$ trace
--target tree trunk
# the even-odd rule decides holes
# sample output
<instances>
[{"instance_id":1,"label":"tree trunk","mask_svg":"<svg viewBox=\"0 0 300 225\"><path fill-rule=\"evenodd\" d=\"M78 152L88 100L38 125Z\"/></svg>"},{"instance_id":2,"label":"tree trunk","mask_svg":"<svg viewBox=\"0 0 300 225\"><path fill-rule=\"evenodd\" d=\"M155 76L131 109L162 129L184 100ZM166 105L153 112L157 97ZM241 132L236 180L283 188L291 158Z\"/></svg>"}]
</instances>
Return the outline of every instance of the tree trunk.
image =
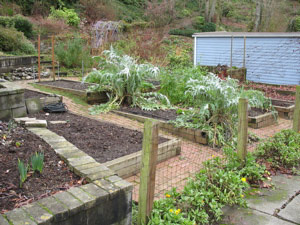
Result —
<instances>
[{"instance_id":1,"label":"tree trunk","mask_svg":"<svg viewBox=\"0 0 300 225\"><path fill-rule=\"evenodd\" d=\"M211 6L211 8L209 14L208 22L212 22L212 18L213 18L215 14L216 4L217 0L213 0Z\"/></svg>"},{"instance_id":2,"label":"tree trunk","mask_svg":"<svg viewBox=\"0 0 300 225\"><path fill-rule=\"evenodd\" d=\"M260 31L259 30L259 27L261 23L262 9L263 0L256 0L256 8L255 19L253 31L256 32Z\"/></svg>"},{"instance_id":3,"label":"tree trunk","mask_svg":"<svg viewBox=\"0 0 300 225\"><path fill-rule=\"evenodd\" d=\"M209 18L209 12L210 4L210 0L205 0L205 21L208 22Z\"/></svg>"}]
</instances>

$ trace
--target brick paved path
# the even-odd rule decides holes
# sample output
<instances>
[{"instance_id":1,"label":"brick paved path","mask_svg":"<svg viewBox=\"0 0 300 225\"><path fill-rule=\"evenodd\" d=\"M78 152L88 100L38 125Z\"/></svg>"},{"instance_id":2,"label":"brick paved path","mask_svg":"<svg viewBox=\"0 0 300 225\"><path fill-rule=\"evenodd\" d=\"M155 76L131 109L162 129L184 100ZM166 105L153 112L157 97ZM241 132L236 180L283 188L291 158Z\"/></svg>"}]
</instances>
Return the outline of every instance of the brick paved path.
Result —
<instances>
[{"instance_id":1,"label":"brick paved path","mask_svg":"<svg viewBox=\"0 0 300 225\"><path fill-rule=\"evenodd\" d=\"M191 141L182 140L182 145L181 154L157 165L155 195L156 199L163 197L165 192L175 186L179 190L181 190L185 184L187 179L193 176L196 172L200 170L203 162L213 157L222 155L218 151L206 146L189 142ZM76 114L88 117L99 121L112 123L131 129L135 129L141 131L143 130L143 124L111 113L98 115L90 115L88 109L91 106L84 106L76 104L70 99L64 96L63 100L70 111ZM248 128L250 131L262 138L272 137L279 130L291 128L292 122L288 120L279 119L277 124L265 128L257 129ZM139 174L126 179L134 184L133 200L138 200L139 180ZM27 83L29 81L22 81L18 83L28 89L37 90ZM249 151L254 151L256 144L254 144L248 147ZM162 132L162 136L172 137L172 136ZM76 80L76 78L71 78L72 80Z\"/></svg>"}]
</instances>

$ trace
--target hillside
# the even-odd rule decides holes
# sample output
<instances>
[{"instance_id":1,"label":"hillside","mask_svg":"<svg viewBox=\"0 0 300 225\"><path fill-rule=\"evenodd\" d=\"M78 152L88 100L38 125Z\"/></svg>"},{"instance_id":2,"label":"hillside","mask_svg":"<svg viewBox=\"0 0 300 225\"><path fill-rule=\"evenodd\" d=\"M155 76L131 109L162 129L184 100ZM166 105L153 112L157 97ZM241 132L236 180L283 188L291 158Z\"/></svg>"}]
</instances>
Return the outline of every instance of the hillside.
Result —
<instances>
[{"instance_id":1,"label":"hillside","mask_svg":"<svg viewBox=\"0 0 300 225\"><path fill-rule=\"evenodd\" d=\"M194 32L219 31L237 31L280 32L300 30L300 0L188 0L184 1L178 0L88 0L64 0L51 2L42 0L35 1L15 0L0 0L0 25L5 27L0 35L7 37L23 36L10 30L11 19L21 13L27 21L18 22L20 29L15 27L18 32L23 32L25 24L28 28L27 20L32 25L32 32L25 36L36 43L38 33L43 37L45 47L50 44L47 38L51 35L56 35L57 40L65 40L73 36L79 36L85 40L86 48L96 48L90 45L95 42L95 32L91 27L97 21L121 21L115 23L115 33L111 32L110 36L100 48L94 49L91 53L96 54L109 47L111 43L117 48L125 53L137 56L141 59L161 65L166 65L175 60L187 61L191 58L192 48L192 39L186 38L182 41L183 36L191 37ZM15 45L8 49L0 44L0 51L18 54L22 52L14 49ZM17 43L16 38L11 38L7 43ZM25 44L24 49L29 49L28 44L24 38ZM178 36L170 38L170 34ZM108 30L112 27L103 26ZM105 32L106 37L110 32Z\"/></svg>"}]
</instances>

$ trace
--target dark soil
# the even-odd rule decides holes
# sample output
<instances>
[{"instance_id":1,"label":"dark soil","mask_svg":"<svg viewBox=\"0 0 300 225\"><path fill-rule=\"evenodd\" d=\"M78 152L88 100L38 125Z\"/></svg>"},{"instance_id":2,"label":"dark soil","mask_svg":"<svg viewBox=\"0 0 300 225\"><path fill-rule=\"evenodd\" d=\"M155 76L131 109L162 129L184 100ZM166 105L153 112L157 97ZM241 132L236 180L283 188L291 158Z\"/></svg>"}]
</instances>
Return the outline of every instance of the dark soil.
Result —
<instances>
[{"instance_id":1,"label":"dark soil","mask_svg":"<svg viewBox=\"0 0 300 225\"><path fill-rule=\"evenodd\" d=\"M249 118L250 117L254 117L265 114L266 112L267 114L267 111L257 108L251 108L250 112L249 110L248 113Z\"/></svg>"},{"instance_id":2,"label":"dark soil","mask_svg":"<svg viewBox=\"0 0 300 225\"><path fill-rule=\"evenodd\" d=\"M72 81L60 80L56 81L46 81L39 83L42 84L50 85L52 86L66 88L78 90L84 90L88 89L89 86L91 86L91 84L84 83Z\"/></svg>"},{"instance_id":3,"label":"dark soil","mask_svg":"<svg viewBox=\"0 0 300 225\"><path fill-rule=\"evenodd\" d=\"M15 127L9 132L7 123L0 123L0 202L0 212L3 213L14 208L30 203L34 201L53 194L59 191L67 189L75 185L79 185L82 181L78 176L69 171L69 170L65 163L57 156L52 148L40 138L29 131L21 127ZM29 172L28 177L21 189L19 186L19 173L17 163L19 159L30 164L30 157L36 152L44 152L44 166L43 171L41 174Z\"/></svg>"},{"instance_id":4,"label":"dark soil","mask_svg":"<svg viewBox=\"0 0 300 225\"><path fill-rule=\"evenodd\" d=\"M108 123L100 122L95 120L69 113L63 113L51 114L47 116L43 113L33 115L33 116L40 119L45 119L48 121L68 121L68 124L59 124L53 125L49 124L48 128L52 131L64 137L81 150L85 152L99 162L102 163L136 152L142 150L142 143L143 135L141 132L121 127ZM160 138L159 143L163 143L169 139Z\"/></svg>"},{"instance_id":5,"label":"dark soil","mask_svg":"<svg viewBox=\"0 0 300 225\"><path fill-rule=\"evenodd\" d=\"M164 110L146 111L141 109L137 107L131 107L123 106L118 110L120 111L130 113L147 117L156 119L165 120L163 121L175 120L178 115L177 116L176 110Z\"/></svg>"},{"instance_id":6,"label":"dark soil","mask_svg":"<svg viewBox=\"0 0 300 225\"><path fill-rule=\"evenodd\" d=\"M272 105L276 106L287 107L294 105L296 103L283 101L277 100L272 100Z\"/></svg>"},{"instance_id":7,"label":"dark soil","mask_svg":"<svg viewBox=\"0 0 300 225\"><path fill-rule=\"evenodd\" d=\"M39 92L33 91L26 89L25 88L24 97L25 99L34 98L39 98L48 96L49 95Z\"/></svg>"}]
</instances>

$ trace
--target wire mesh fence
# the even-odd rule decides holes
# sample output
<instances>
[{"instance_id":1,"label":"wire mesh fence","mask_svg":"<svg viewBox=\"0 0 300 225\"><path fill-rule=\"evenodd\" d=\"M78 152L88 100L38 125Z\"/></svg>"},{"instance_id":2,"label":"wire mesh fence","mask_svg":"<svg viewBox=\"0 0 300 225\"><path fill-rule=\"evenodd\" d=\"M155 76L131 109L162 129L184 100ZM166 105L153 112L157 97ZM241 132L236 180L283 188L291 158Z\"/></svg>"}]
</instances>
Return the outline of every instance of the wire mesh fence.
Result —
<instances>
[{"instance_id":1,"label":"wire mesh fence","mask_svg":"<svg viewBox=\"0 0 300 225\"><path fill-rule=\"evenodd\" d=\"M181 133L175 134L169 130L160 128L159 132L160 142L158 150L158 162L156 167L155 186L154 199L156 200L165 197L165 193L175 187L179 191L183 190L184 187L189 178L192 178L196 173L200 171L203 166L203 162L204 162L214 157L223 155L222 149L218 148L213 148L206 144L196 143L196 139L194 137L194 141L190 140ZM248 127L248 130L252 135L257 137L256 141L252 141L248 142L247 149L249 152L253 152L259 143L272 136L279 131L292 128L292 120L279 118L274 120L273 124L260 128L256 129ZM141 157L137 157L135 163L135 167L132 174L126 177L126 180L132 183L134 187L133 192L133 200L138 202L139 196L140 173L141 163ZM143 124L139 122L139 129L142 129ZM126 119L127 122L131 123L130 120ZM136 121L132 121L132 122L137 123Z\"/></svg>"}]
</instances>

